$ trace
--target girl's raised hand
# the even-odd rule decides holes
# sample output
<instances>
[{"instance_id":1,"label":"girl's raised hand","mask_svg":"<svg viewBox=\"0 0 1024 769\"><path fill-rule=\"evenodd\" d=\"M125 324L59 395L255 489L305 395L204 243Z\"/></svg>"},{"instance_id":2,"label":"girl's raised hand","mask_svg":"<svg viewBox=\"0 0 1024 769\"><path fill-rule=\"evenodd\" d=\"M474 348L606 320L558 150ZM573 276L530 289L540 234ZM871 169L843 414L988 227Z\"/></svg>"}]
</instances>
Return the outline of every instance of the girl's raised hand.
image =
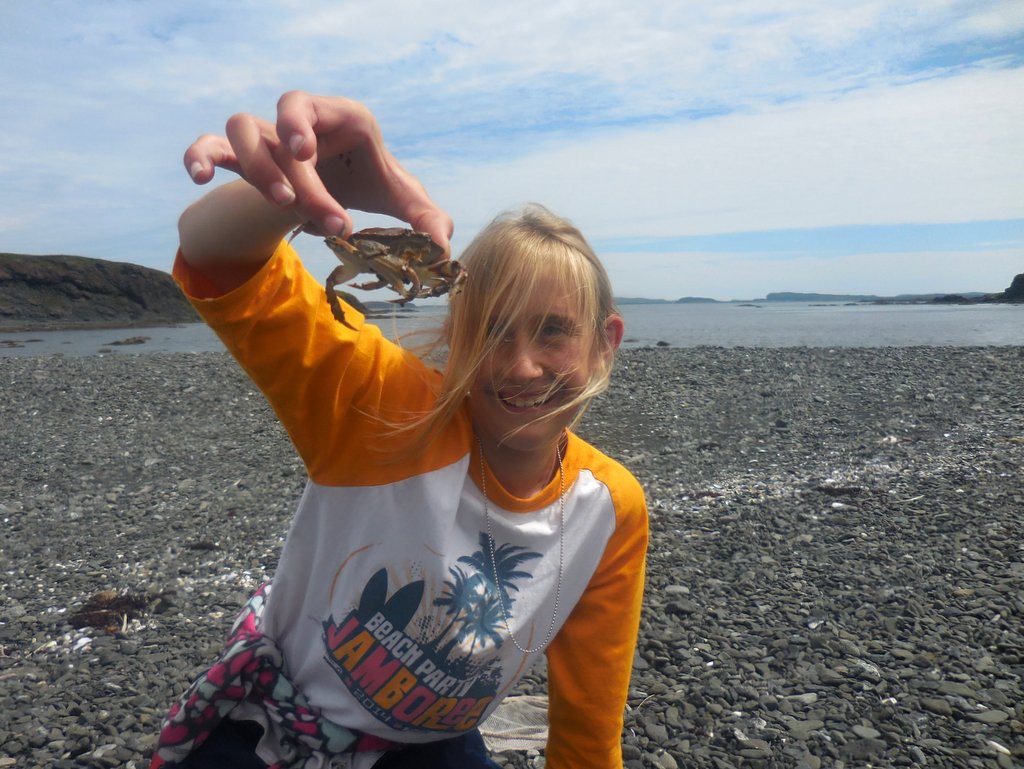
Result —
<instances>
[{"instance_id":1,"label":"girl's raised hand","mask_svg":"<svg viewBox=\"0 0 1024 769\"><path fill-rule=\"evenodd\" d=\"M353 226L347 208L389 215L408 223L415 229L427 232L439 244L448 249L453 226L451 218L432 201L421 183L401 166L384 145L382 134L373 114L363 105L350 99L317 96L295 91L284 94L279 100L276 125L250 114L236 114L227 121L226 136L203 135L186 150L183 163L195 182L203 185L212 179L216 167L232 170L244 178L269 201L284 208L292 208L309 229L324 235L349 234Z\"/></svg>"}]
</instances>

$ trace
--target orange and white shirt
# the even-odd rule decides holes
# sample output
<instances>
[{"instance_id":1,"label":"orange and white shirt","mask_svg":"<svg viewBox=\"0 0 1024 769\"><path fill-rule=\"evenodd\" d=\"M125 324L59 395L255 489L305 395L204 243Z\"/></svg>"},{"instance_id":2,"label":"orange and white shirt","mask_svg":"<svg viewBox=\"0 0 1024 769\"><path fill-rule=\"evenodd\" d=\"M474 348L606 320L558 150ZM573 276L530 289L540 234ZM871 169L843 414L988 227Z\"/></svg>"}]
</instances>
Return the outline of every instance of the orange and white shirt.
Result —
<instances>
[{"instance_id":1,"label":"orange and white shirt","mask_svg":"<svg viewBox=\"0 0 1024 769\"><path fill-rule=\"evenodd\" d=\"M647 538L647 510L641 487L628 471L571 433L563 460L565 478L564 531L560 527L560 477L531 499L515 498L487 471L489 542L472 425L465 407L421 452L408 453L407 440L393 425L432 408L441 375L392 342L351 307L344 307L353 332L333 319L321 284L310 276L291 247L283 242L257 276L223 296L178 254L173 274L191 301L269 400L307 467L309 478L287 537L263 616L263 631L282 649L289 678L330 722L396 742L419 743L455 736L480 724L542 653L525 653L508 637L507 621L520 647L537 648L548 634L559 579L560 543L564 546L560 598L553 639L547 647L550 726L546 757L548 767L620 767L623 714L639 622Z\"/></svg>"}]
</instances>

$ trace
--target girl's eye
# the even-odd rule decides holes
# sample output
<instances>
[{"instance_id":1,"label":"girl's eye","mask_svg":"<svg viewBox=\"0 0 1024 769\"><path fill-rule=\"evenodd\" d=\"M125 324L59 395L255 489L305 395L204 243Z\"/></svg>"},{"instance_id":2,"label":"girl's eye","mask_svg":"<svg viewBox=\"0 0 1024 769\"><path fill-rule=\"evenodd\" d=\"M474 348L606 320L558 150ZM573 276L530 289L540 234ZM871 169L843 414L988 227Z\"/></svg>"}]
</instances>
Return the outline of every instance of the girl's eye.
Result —
<instances>
[{"instance_id":1,"label":"girl's eye","mask_svg":"<svg viewBox=\"0 0 1024 769\"><path fill-rule=\"evenodd\" d=\"M496 323L489 323L487 329L487 336L489 340L497 342L506 342L510 340L512 336L512 333L510 329L501 329Z\"/></svg>"},{"instance_id":2,"label":"girl's eye","mask_svg":"<svg viewBox=\"0 0 1024 769\"><path fill-rule=\"evenodd\" d=\"M557 320L555 321L549 321L542 325L540 332L541 336L550 338L555 337L572 336L575 331L575 326L565 321Z\"/></svg>"}]
</instances>

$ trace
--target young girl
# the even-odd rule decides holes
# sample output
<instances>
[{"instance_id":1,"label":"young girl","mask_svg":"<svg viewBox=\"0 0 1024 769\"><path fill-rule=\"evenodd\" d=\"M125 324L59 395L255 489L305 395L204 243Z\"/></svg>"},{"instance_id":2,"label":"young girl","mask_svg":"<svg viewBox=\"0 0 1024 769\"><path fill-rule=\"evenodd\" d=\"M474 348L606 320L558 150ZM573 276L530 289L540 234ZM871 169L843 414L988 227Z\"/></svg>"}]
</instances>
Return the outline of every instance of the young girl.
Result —
<instances>
[{"instance_id":1,"label":"young girl","mask_svg":"<svg viewBox=\"0 0 1024 769\"><path fill-rule=\"evenodd\" d=\"M231 168L243 178L211 191L183 213L174 275L190 299L270 401L306 464L309 477L272 583L258 591L237 621L223 655L170 710L151 766L314 769L333 767L492 767L477 729L542 653L547 655L549 691L548 767L620 767L622 721L640 614L648 518L642 491L630 473L568 431L592 397L605 388L623 331L605 271L579 231L539 206L497 219L474 240L462 257L469 281L451 302L442 340L448 355L443 373L432 369L345 307L350 329L333 319L320 281L310 276L284 238L298 224L328 235L351 231L347 207L384 213L406 221L447 247L452 221L385 149L377 124L365 107L350 101L290 92L280 100L276 125L245 114L229 119L226 137L203 136L187 150L184 163L197 183L209 182L215 167Z\"/></svg>"}]
</instances>

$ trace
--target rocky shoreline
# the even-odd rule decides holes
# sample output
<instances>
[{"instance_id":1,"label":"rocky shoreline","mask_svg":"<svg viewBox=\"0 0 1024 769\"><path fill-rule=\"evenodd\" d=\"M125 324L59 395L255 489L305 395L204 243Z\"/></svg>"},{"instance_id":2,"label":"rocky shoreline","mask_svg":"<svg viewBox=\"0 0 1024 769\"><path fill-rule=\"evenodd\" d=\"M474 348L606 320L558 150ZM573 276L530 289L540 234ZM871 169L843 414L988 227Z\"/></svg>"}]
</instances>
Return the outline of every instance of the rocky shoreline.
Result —
<instances>
[{"instance_id":1,"label":"rocky shoreline","mask_svg":"<svg viewBox=\"0 0 1024 769\"><path fill-rule=\"evenodd\" d=\"M581 433L631 468L648 490L652 529L647 597L623 738L628 767L1012 767L1024 765L1024 490L1024 347L997 348L753 349L642 349L623 352L611 390L593 406ZM0 479L0 517L4 522L0 616L0 767L143 767L165 708L217 649L240 603L272 570L304 479L304 471L262 397L225 354L0 358L3 475ZM508 766L540 766L541 756L504 754ZM543 671L529 674L520 691L543 693Z\"/></svg>"}]
</instances>

